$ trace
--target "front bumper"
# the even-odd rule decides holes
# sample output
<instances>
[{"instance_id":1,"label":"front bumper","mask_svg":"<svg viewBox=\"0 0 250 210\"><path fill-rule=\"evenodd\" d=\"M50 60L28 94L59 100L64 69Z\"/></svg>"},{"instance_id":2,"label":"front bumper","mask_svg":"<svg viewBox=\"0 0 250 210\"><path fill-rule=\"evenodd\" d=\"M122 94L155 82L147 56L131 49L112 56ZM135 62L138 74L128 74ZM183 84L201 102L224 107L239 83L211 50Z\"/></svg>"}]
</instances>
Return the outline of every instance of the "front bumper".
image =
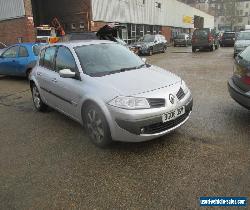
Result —
<instances>
[{"instance_id":1,"label":"front bumper","mask_svg":"<svg viewBox=\"0 0 250 210\"><path fill-rule=\"evenodd\" d=\"M172 110L180 107L184 105L186 110L185 114L173 120L166 123L162 123L162 114L169 112L171 109L165 107L163 108L159 108L147 110L141 110L137 113L131 116L121 115L117 113L118 109L114 107L110 107L110 111L114 117L113 118L114 122L111 129L111 133L113 140L119 141L132 142L138 142L147 141L164 135L174 130L179 127L186 122L189 118L192 111L193 104L193 100L190 92L176 107L172 107ZM149 116L145 117L145 112L150 112L146 114Z\"/></svg>"},{"instance_id":2,"label":"front bumper","mask_svg":"<svg viewBox=\"0 0 250 210\"><path fill-rule=\"evenodd\" d=\"M231 97L238 103L248 109L250 109L250 94L247 94L247 92L245 92L235 85L232 78L230 80L229 78L228 85L228 90L230 94Z\"/></svg>"}]
</instances>

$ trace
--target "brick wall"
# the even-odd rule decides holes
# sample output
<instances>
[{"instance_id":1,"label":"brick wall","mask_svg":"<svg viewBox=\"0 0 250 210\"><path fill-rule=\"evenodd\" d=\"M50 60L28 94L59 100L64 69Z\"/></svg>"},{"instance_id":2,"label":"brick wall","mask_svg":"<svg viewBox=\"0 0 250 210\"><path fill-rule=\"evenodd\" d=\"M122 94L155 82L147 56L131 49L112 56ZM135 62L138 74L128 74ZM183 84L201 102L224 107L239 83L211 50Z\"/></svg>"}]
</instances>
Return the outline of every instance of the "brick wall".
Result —
<instances>
[{"instance_id":1,"label":"brick wall","mask_svg":"<svg viewBox=\"0 0 250 210\"><path fill-rule=\"evenodd\" d=\"M99 29L109 23L103 22L97 22L91 21L91 31L95 32L99 30Z\"/></svg>"},{"instance_id":2,"label":"brick wall","mask_svg":"<svg viewBox=\"0 0 250 210\"><path fill-rule=\"evenodd\" d=\"M11 19L11 20L0 21L0 41L5 43L8 44L8 45L17 43L19 37L22 38L23 42L31 42L35 41L35 31L31 21L26 17L22 17L24 18Z\"/></svg>"},{"instance_id":3,"label":"brick wall","mask_svg":"<svg viewBox=\"0 0 250 210\"><path fill-rule=\"evenodd\" d=\"M170 43L172 35L171 31L171 27L167 26L162 26L162 36L163 34L168 41L168 43Z\"/></svg>"}]
</instances>

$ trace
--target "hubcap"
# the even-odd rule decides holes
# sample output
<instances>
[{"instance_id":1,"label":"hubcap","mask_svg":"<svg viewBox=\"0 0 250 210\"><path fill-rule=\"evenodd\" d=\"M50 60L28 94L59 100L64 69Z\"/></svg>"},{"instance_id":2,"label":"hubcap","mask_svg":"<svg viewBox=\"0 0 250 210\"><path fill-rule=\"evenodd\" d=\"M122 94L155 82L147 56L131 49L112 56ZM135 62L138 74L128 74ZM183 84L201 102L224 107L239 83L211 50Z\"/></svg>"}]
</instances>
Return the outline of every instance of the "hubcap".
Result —
<instances>
[{"instance_id":1,"label":"hubcap","mask_svg":"<svg viewBox=\"0 0 250 210\"><path fill-rule=\"evenodd\" d=\"M36 107L37 108L39 109L40 107L40 102L41 102L39 93L37 87L33 87L33 100Z\"/></svg>"},{"instance_id":2,"label":"hubcap","mask_svg":"<svg viewBox=\"0 0 250 210\"><path fill-rule=\"evenodd\" d=\"M99 143L101 143L104 137L104 130L102 121L100 117L97 112L93 109L92 109L88 111L87 116L87 128L91 138L95 141Z\"/></svg>"}]
</instances>

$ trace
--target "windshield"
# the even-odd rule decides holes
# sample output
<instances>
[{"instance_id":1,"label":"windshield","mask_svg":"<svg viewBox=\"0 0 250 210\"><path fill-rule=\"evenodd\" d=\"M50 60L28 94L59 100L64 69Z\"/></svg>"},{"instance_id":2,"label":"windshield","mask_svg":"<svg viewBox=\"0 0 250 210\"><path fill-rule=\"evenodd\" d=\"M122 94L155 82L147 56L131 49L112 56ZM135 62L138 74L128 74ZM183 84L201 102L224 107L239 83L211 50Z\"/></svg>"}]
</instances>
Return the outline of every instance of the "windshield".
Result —
<instances>
[{"instance_id":1,"label":"windshield","mask_svg":"<svg viewBox=\"0 0 250 210\"><path fill-rule=\"evenodd\" d=\"M178 39L185 39L185 35L184 34L180 34L175 37Z\"/></svg>"},{"instance_id":2,"label":"windshield","mask_svg":"<svg viewBox=\"0 0 250 210\"><path fill-rule=\"evenodd\" d=\"M140 58L125 47L121 45L115 43L113 44L100 44L77 47L76 46L75 51L78 57L84 72L91 76L102 76L106 75L134 69L142 67L145 63Z\"/></svg>"},{"instance_id":3,"label":"windshield","mask_svg":"<svg viewBox=\"0 0 250 210\"><path fill-rule=\"evenodd\" d=\"M246 32L242 33L238 33L237 38L237 40L250 40L250 32Z\"/></svg>"},{"instance_id":4,"label":"windshield","mask_svg":"<svg viewBox=\"0 0 250 210\"><path fill-rule=\"evenodd\" d=\"M41 48L45 45L34 45L33 48L33 52L35 56L38 56L39 55Z\"/></svg>"},{"instance_id":5,"label":"windshield","mask_svg":"<svg viewBox=\"0 0 250 210\"><path fill-rule=\"evenodd\" d=\"M37 30L37 36L50 36L51 34L51 30Z\"/></svg>"},{"instance_id":6,"label":"windshield","mask_svg":"<svg viewBox=\"0 0 250 210\"><path fill-rule=\"evenodd\" d=\"M145 35L145 36L140 38L139 41L144 42L154 42L155 36L153 35Z\"/></svg>"}]
</instances>

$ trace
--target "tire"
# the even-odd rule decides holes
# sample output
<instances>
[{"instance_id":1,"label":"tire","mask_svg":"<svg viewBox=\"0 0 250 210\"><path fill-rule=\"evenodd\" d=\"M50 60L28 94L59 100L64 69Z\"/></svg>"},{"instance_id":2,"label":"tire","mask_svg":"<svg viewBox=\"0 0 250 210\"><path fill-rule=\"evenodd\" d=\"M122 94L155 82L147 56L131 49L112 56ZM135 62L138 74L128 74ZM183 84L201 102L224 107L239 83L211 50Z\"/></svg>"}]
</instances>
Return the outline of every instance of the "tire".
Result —
<instances>
[{"instance_id":1,"label":"tire","mask_svg":"<svg viewBox=\"0 0 250 210\"><path fill-rule=\"evenodd\" d=\"M195 53L196 52L196 48L194 47L192 47L192 52Z\"/></svg>"},{"instance_id":2,"label":"tire","mask_svg":"<svg viewBox=\"0 0 250 210\"><path fill-rule=\"evenodd\" d=\"M164 47L162 51L162 53L166 53L167 47Z\"/></svg>"},{"instance_id":3,"label":"tire","mask_svg":"<svg viewBox=\"0 0 250 210\"><path fill-rule=\"evenodd\" d=\"M26 72L26 78L29 79L30 75L30 74L32 71L32 69L28 69Z\"/></svg>"},{"instance_id":4,"label":"tire","mask_svg":"<svg viewBox=\"0 0 250 210\"><path fill-rule=\"evenodd\" d=\"M211 52L214 51L214 43L211 47L210 45L210 50Z\"/></svg>"},{"instance_id":5,"label":"tire","mask_svg":"<svg viewBox=\"0 0 250 210\"><path fill-rule=\"evenodd\" d=\"M220 47L218 45L215 45L215 50L216 50Z\"/></svg>"},{"instance_id":6,"label":"tire","mask_svg":"<svg viewBox=\"0 0 250 210\"><path fill-rule=\"evenodd\" d=\"M153 51L154 50L150 49L148 55L151 56L153 55Z\"/></svg>"},{"instance_id":7,"label":"tire","mask_svg":"<svg viewBox=\"0 0 250 210\"><path fill-rule=\"evenodd\" d=\"M176 47L176 44L174 44L174 47Z\"/></svg>"},{"instance_id":8,"label":"tire","mask_svg":"<svg viewBox=\"0 0 250 210\"><path fill-rule=\"evenodd\" d=\"M84 112L84 117L85 127L88 135L91 141L97 146L103 148L107 147L110 143L111 145L112 140L109 127L106 119L104 115L99 107L93 104L91 104L87 106Z\"/></svg>"},{"instance_id":9,"label":"tire","mask_svg":"<svg viewBox=\"0 0 250 210\"><path fill-rule=\"evenodd\" d=\"M36 85L34 84L32 84L31 89L32 93L32 97L35 109L40 112L42 112L46 111L46 110L48 107L42 100L38 89Z\"/></svg>"}]
</instances>

